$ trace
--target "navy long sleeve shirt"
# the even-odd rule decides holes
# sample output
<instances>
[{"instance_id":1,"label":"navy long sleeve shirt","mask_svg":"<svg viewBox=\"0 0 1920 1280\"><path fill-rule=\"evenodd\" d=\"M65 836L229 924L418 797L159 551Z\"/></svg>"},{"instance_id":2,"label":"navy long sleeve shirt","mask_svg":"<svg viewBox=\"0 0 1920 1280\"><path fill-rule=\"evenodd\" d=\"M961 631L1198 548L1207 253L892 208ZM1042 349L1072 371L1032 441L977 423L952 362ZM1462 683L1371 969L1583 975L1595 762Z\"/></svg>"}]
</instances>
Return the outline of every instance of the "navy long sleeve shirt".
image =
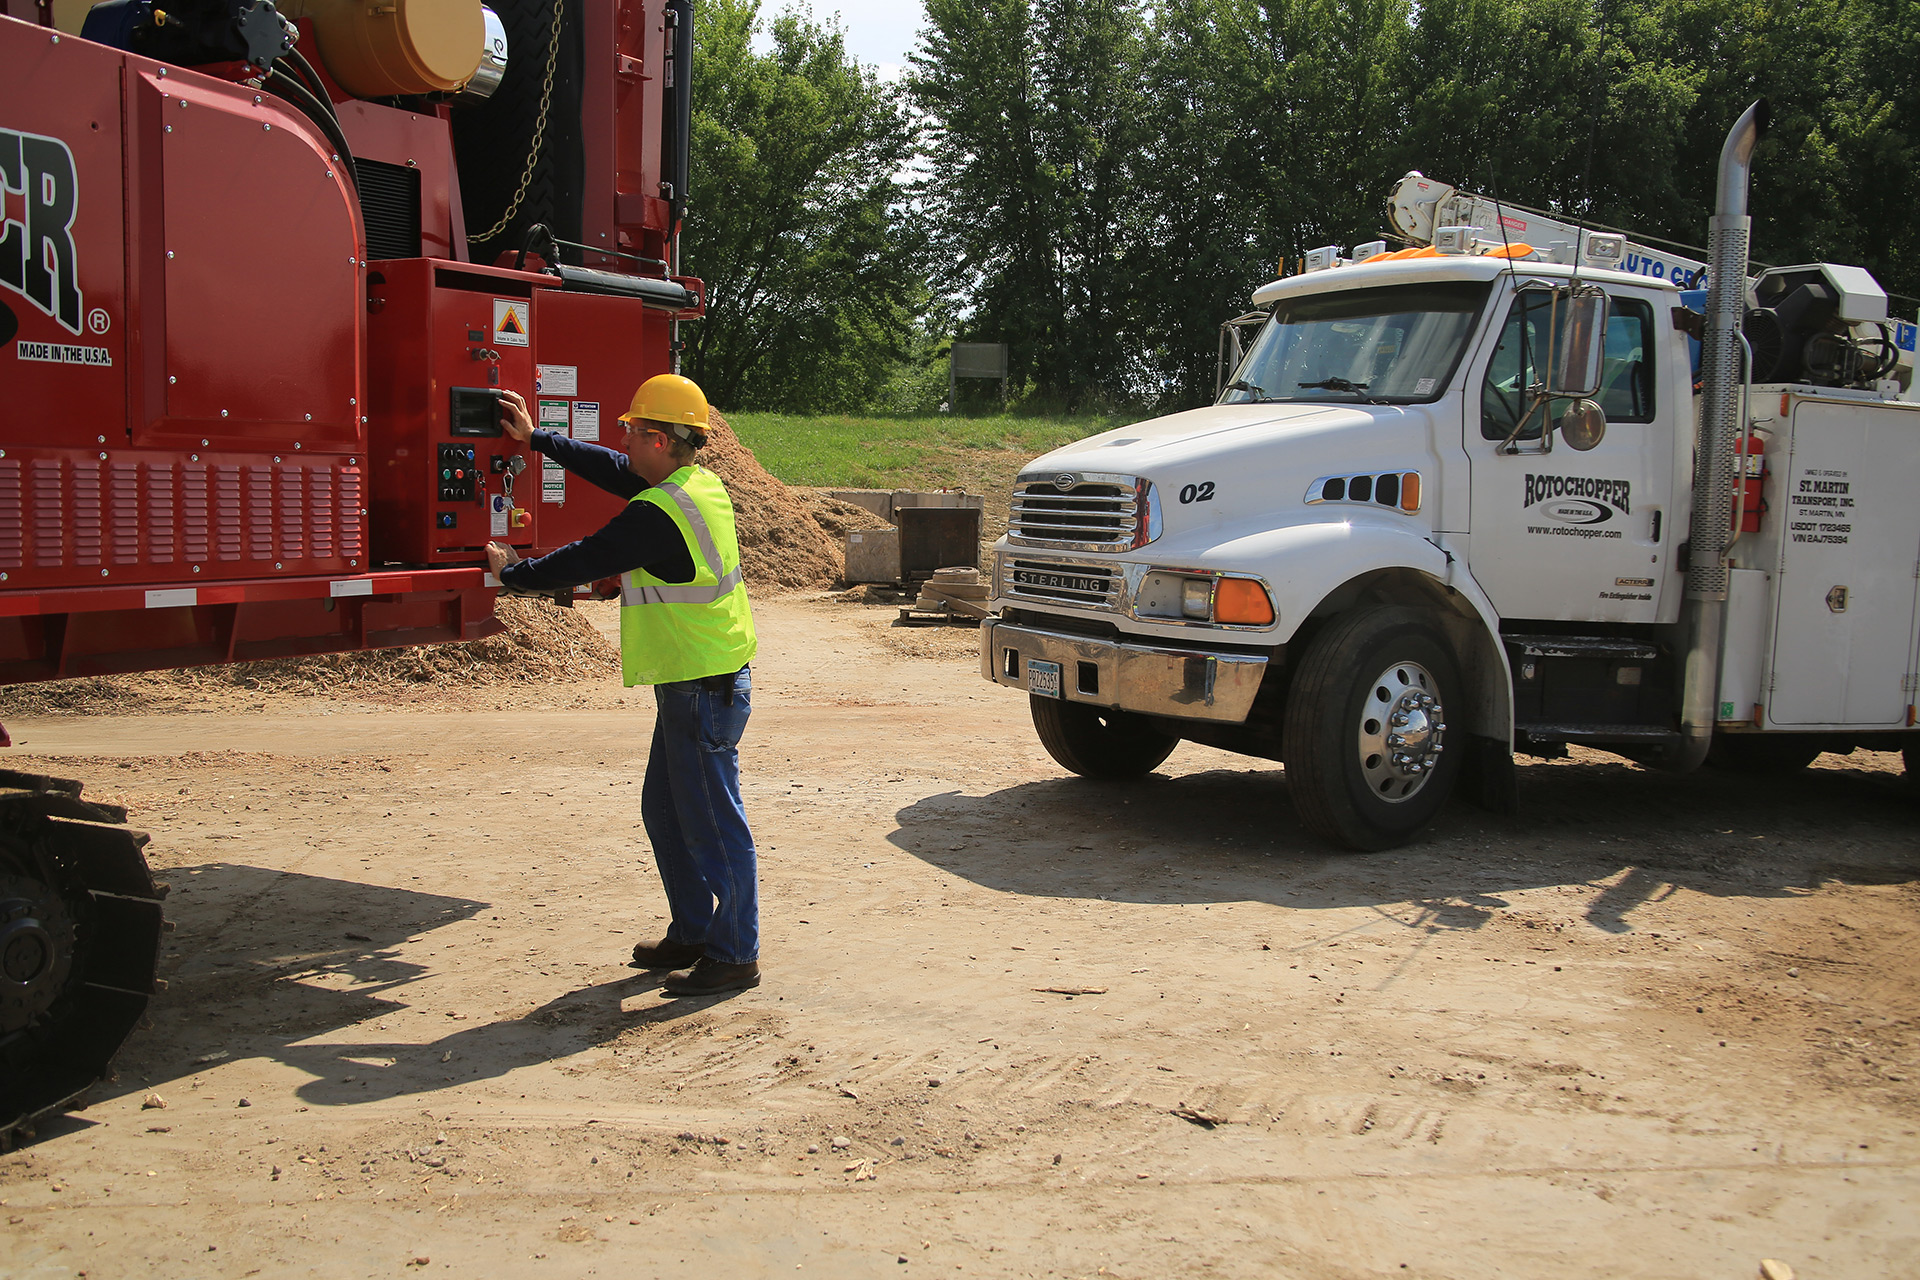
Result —
<instances>
[{"instance_id":1,"label":"navy long sleeve shirt","mask_svg":"<svg viewBox=\"0 0 1920 1280\"><path fill-rule=\"evenodd\" d=\"M542 557L519 561L502 569L502 585L518 590L547 591L581 585L639 568L666 583L688 583L695 575L692 553L673 518L654 504L630 502L600 530ZM627 454L537 428L532 434L531 447L593 485L628 500L650 486L628 469Z\"/></svg>"}]
</instances>

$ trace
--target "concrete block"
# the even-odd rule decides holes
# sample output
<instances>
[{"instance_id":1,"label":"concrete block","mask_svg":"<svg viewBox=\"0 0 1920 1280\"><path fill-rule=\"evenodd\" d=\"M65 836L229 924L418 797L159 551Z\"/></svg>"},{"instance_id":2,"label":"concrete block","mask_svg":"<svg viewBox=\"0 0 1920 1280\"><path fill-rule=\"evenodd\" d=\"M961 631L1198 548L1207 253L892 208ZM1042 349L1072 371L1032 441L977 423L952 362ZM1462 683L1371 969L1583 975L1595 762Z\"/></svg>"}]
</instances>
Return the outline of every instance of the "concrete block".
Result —
<instances>
[{"instance_id":1,"label":"concrete block","mask_svg":"<svg viewBox=\"0 0 1920 1280\"><path fill-rule=\"evenodd\" d=\"M901 541L898 527L852 532L846 535L846 581L850 584L873 583L896 583L902 580Z\"/></svg>"},{"instance_id":2,"label":"concrete block","mask_svg":"<svg viewBox=\"0 0 1920 1280\"><path fill-rule=\"evenodd\" d=\"M984 495L955 491L919 491L897 490L891 494L893 509L896 514L888 517L898 523L897 512L903 508L922 507L983 509Z\"/></svg>"}]
</instances>

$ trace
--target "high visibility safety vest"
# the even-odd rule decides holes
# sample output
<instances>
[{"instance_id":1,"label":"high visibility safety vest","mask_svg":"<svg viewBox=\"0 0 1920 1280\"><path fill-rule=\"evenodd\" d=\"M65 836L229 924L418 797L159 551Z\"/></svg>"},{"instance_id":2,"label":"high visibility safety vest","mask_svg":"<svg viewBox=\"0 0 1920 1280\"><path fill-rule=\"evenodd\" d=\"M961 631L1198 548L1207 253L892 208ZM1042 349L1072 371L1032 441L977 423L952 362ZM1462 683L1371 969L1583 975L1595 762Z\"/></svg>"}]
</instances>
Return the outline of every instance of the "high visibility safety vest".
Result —
<instances>
[{"instance_id":1,"label":"high visibility safety vest","mask_svg":"<svg viewBox=\"0 0 1920 1280\"><path fill-rule=\"evenodd\" d=\"M667 513L686 541L696 568L691 583L667 583L638 568L623 575L621 595L621 653L625 686L670 683L735 672L750 661L758 645L742 576L733 509L721 480L709 470L689 464L633 497L633 502L651 502Z\"/></svg>"}]
</instances>

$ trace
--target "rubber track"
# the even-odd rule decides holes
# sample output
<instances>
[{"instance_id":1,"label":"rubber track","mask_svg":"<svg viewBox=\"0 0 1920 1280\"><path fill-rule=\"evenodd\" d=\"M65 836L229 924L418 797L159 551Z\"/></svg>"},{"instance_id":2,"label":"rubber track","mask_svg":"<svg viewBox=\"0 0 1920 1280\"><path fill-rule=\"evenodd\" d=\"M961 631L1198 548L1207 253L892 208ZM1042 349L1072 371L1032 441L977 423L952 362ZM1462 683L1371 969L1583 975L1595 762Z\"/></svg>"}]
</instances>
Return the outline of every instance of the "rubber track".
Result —
<instances>
[{"instance_id":1,"label":"rubber track","mask_svg":"<svg viewBox=\"0 0 1920 1280\"><path fill-rule=\"evenodd\" d=\"M143 851L148 834L125 828L125 809L81 800L81 782L0 769L0 872L52 886L74 924L67 977L49 1006L20 1029L0 1037L0 1151L31 1134L46 1117L83 1106L83 1094L107 1075L112 1059L129 1034L143 1022L150 997L163 985L156 978L164 922L161 905L168 887L154 882Z\"/></svg>"}]
</instances>

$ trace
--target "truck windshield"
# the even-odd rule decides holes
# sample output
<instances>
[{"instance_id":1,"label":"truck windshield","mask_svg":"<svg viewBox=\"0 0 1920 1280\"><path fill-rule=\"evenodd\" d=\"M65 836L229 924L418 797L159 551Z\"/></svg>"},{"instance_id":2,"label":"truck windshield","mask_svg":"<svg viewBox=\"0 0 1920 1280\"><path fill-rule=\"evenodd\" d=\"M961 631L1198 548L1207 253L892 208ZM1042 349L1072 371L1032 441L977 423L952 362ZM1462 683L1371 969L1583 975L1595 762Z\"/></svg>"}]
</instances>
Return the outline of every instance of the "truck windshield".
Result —
<instances>
[{"instance_id":1,"label":"truck windshield","mask_svg":"<svg viewBox=\"0 0 1920 1280\"><path fill-rule=\"evenodd\" d=\"M1221 397L1220 403L1311 401L1408 403L1436 400L1445 390L1459 362L1491 286L1482 282L1442 282L1336 291L1281 299Z\"/></svg>"}]
</instances>

